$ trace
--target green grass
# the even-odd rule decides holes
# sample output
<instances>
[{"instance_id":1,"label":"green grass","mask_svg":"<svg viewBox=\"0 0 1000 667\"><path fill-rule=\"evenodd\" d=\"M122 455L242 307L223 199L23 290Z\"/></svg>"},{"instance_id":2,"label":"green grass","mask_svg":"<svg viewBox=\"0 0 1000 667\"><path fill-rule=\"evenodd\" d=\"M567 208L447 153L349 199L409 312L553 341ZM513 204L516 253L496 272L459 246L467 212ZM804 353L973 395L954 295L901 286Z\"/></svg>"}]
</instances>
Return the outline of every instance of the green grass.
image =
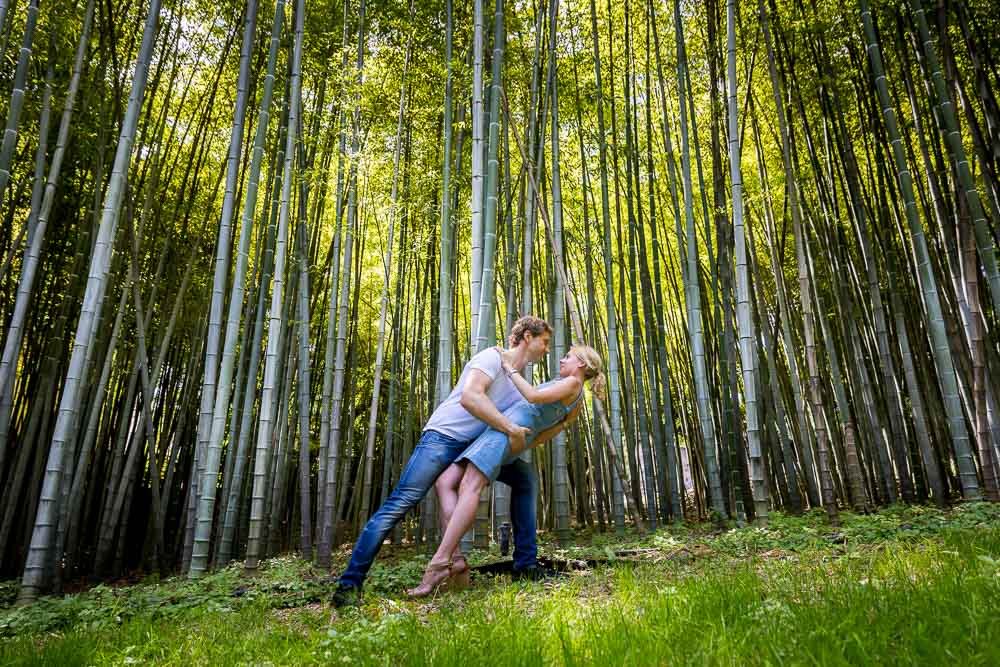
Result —
<instances>
[{"instance_id":1,"label":"green grass","mask_svg":"<svg viewBox=\"0 0 1000 667\"><path fill-rule=\"evenodd\" d=\"M583 536L582 545L562 550L544 545L549 555L614 558L608 564L546 584L512 584L506 579L479 578L471 590L418 603L404 599L400 589L417 581L424 559L411 549L389 554L373 571L363 607L336 612L320 601L327 591L317 574L292 557L270 560L260 578L247 581L235 567L193 583L175 579L118 589L102 587L61 599L46 599L27 608L9 608L15 587L0 585L0 664L406 664L617 665L706 664L1000 664L1000 507L971 503L946 514L929 508L895 508L867 517L845 515L844 527L832 531L816 513L801 517L775 516L767 528L749 527L720 533L704 526L679 527L617 541L605 535ZM231 596L237 586L249 587L244 596ZM626 559L614 555L623 549L632 550ZM496 556L480 552L479 562Z\"/></svg>"}]
</instances>

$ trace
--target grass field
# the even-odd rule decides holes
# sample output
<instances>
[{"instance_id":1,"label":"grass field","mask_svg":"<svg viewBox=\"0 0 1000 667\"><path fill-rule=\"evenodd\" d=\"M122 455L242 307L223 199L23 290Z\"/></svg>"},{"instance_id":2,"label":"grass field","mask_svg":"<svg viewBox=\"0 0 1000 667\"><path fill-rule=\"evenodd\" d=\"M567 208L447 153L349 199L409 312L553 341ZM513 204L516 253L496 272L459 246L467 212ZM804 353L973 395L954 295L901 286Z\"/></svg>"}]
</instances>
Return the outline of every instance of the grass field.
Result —
<instances>
[{"instance_id":1,"label":"grass field","mask_svg":"<svg viewBox=\"0 0 1000 667\"><path fill-rule=\"evenodd\" d=\"M869 516L844 515L844 526L833 531L816 512L803 517L773 516L769 526L718 531L708 526L679 526L643 536L580 535L578 546L562 550L543 542L543 552L551 557L605 559L609 562L544 583L511 583L508 578L478 577L470 590L419 602L405 600L402 589L417 582L426 558L412 549L385 550L370 579L363 606L336 612L324 602L329 590L319 573L292 556L270 560L260 576L248 580L236 566L192 583L179 578L115 588L104 586L23 608L11 608L17 585L0 584L0 664L175 664L416 664L468 665L861 664L1000 665L1000 507L976 502L945 512L923 507L894 508ZM497 554L475 553L473 563L497 560Z\"/></svg>"}]
</instances>

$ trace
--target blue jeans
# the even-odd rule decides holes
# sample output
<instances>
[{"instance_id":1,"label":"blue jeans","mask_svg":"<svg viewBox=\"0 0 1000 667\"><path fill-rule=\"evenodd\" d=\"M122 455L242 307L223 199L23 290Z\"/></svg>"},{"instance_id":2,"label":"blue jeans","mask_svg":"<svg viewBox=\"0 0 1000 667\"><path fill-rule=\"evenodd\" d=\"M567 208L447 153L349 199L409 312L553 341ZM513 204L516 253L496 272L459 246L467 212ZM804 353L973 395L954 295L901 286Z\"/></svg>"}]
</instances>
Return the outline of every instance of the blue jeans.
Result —
<instances>
[{"instance_id":1,"label":"blue jeans","mask_svg":"<svg viewBox=\"0 0 1000 667\"><path fill-rule=\"evenodd\" d=\"M513 566L516 571L537 566L536 512L538 489L538 478L533 465L518 458L501 467L497 480L511 486L510 511L514 544L513 557Z\"/></svg>"},{"instance_id":2,"label":"blue jeans","mask_svg":"<svg viewBox=\"0 0 1000 667\"><path fill-rule=\"evenodd\" d=\"M423 433L398 481L395 489L366 524L355 545L349 564L338 580L341 586L361 587L384 541L396 524L425 497L440 474L462 453L469 443L454 439L432 430ZM533 566L537 555L536 528L537 476L532 466L517 459L502 469L498 479L512 487L511 516L514 542L514 568L521 569Z\"/></svg>"}]
</instances>

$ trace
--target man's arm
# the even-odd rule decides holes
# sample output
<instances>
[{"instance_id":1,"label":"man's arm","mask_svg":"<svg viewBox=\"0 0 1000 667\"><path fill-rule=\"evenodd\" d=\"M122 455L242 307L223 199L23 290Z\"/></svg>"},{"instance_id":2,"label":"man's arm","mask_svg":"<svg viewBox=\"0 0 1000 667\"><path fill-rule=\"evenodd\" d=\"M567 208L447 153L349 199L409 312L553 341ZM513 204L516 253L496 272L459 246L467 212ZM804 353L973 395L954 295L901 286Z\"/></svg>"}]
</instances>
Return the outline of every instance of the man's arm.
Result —
<instances>
[{"instance_id":1,"label":"man's arm","mask_svg":"<svg viewBox=\"0 0 1000 667\"><path fill-rule=\"evenodd\" d=\"M499 411L496 406L486 393L493 380L486 373L478 369L474 368L469 371L460 399L460 405L472 415L497 430L506 434L510 439L512 447L517 446L524 449L527 428L519 426Z\"/></svg>"}]
</instances>

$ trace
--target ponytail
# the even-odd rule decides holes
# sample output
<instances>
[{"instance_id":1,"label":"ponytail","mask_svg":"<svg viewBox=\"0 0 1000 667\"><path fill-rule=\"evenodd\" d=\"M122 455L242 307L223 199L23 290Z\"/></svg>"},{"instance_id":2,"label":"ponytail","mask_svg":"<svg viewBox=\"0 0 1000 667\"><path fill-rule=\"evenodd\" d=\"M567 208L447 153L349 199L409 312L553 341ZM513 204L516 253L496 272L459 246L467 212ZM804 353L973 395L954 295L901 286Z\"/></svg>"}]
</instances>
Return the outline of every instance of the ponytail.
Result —
<instances>
[{"instance_id":1,"label":"ponytail","mask_svg":"<svg viewBox=\"0 0 1000 667\"><path fill-rule=\"evenodd\" d=\"M575 345L570 349L570 353L575 355L585 364L584 379L589 382L592 393L601 401L606 400L606 378L602 371L603 369L603 363L600 356L595 349L587 345Z\"/></svg>"},{"instance_id":2,"label":"ponytail","mask_svg":"<svg viewBox=\"0 0 1000 667\"><path fill-rule=\"evenodd\" d=\"M602 401L602 402L606 400L606 378L603 372L599 372L589 380L590 388L595 397Z\"/></svg>"}]
</instances>

